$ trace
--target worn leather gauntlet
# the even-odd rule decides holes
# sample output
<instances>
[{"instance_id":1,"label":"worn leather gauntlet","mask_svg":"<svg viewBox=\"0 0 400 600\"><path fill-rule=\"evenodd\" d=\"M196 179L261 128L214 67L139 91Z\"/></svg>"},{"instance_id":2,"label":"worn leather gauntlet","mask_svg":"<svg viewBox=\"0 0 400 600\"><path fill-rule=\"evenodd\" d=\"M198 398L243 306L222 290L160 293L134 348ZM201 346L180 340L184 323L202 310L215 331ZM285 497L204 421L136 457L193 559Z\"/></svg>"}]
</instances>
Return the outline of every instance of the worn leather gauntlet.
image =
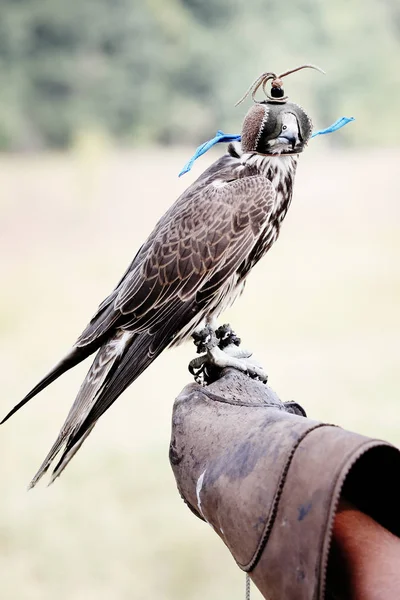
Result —
<instances>
[{"instance_id":1,"label":"worn leather gauntlet","mask_svg":"<svg viewBox=\"0 0 400 600\"><path fill-rule=\"evenodd\" d=\"M320 600L331 598L330 584L326 585L326 578L333 525L338 503L341 495L395 534L400 536L400 488L397 483L400 464L400 452L390 444L306 418L304 411L294 403L282 403L269 387L229 368L219 380L206 387L193 384L187 385L174 403L170 460L181 496L196 515L209 523L227 546L241 569L246 570L265 598L272 600Z\"/></svg>"}]
</instances>

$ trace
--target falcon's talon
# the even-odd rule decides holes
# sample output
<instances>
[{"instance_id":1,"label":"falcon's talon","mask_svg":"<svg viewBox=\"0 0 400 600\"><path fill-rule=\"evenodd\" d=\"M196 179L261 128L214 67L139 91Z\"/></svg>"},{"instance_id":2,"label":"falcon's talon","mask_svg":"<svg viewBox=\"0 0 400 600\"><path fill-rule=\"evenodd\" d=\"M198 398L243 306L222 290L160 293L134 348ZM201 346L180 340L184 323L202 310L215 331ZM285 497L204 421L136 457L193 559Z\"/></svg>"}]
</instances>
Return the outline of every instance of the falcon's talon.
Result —
<instances>
[{"instance_id":1,"label":"falcon's talon","mask_svg":"<svg viewBox=\"0 0 400 600\"><path fill-rule=\"evenodd\" d=\"M189 371L192 375L196 375L201 371L204 369L204 365L206 361L207 355L202 355L191 360L188 366Z\"/></svg>"},{"instance_id":2,"label":"falcon's talon","mask_svg":"<svg viewBox=\"0 0 400 600\"><path fill-rule=\"evenodd\" d=\"M193 374L195 382L201 385L205 385L205 372L206 366L204 363L196 372L195 370L190 368L190 364L189 367L189 371Z\"/></svg>"},{"instance_id":3,"label":"falcon's talon","mask_svg":"<svg viewBox=\"0 0 400 600\"><path fill-rule=\"evenodd\" d=\"M195 376L195 381L204 385L208 384L218 379L221 370L225 368L234 368L254 379L258 379L266 384L268 377L260 365L255 361L249 360L252 354L247 351L240 349L232 344L222 351L219 346L215 346L207 351L207 353L199 357L194 358L189 364L189 371Z\"/></svg>"},{"instance_id":4,"label":"falcon's talon","mask_svg":"<svg viewBox=\"0 0 400 600\"><path fill-rule=\"evenodd\" d=\"M194 377L195 382L199 384L205 386L219 378L220 369L215 367L209 357L208 353L196 358L191 360L188 366L189 371Z\"/></svg>"}]
</instances>

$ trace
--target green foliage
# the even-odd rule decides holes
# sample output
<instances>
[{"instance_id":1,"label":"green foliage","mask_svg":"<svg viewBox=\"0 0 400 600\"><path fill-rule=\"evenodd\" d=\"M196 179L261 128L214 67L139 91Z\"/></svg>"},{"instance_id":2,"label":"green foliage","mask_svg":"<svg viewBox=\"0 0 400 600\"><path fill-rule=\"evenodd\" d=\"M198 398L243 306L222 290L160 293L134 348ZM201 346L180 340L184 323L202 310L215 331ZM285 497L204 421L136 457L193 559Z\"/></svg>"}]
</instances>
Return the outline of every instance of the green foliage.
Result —
<instances>
[{"instance_id":1,"label":"green foliage","mask_svg":"<svg viewBox=\"0 0 400 600\"><path fill-rule=\"evenodd\" d=\"M398 132L394 126L400 101L400 43L400 19L397 0L338 0L334 3L312 0L283 3L276 0L167 0L8 0L0 0L0 148L20 150L68 146L85 131L99 131L122 143L198 143L214 133L218 127L238 131L244 110L232 106L260 71L285 69L303 62L316 62L329 72L325 78L310 72L295 76L286 84L291 97L308 108L318 126L324 126L343 114L357 116L358 123L341 134L340 141L351 144L386 144L398 142Z\"/></svg>"}]
</instances>

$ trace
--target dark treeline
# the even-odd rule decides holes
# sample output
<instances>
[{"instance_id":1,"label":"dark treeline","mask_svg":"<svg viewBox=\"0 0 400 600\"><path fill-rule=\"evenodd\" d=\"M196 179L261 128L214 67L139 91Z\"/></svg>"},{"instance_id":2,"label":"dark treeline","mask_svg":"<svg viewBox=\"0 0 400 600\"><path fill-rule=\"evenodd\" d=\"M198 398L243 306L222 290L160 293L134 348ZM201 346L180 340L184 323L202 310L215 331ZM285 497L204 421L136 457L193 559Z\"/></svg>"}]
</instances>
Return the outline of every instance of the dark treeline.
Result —
<instances>
[{"instance_id":1,"label":"dark treeline","mask_svg":"<svg viewBox=\"0 0 400 600\"><path fill-rule=\"evenodd\" d=\"M318 126L325 126L342 114L357 116L358 126L348 128L340 137L340 142L350 144L389 144L398 142L398 107L400 103L400 9L397 0L339 0L331 3L320 0L299 0L292 2L268 0L0 0L0 149L15 150L68 147L84 131L98 131L121 144L162 143L199 143L220 128L237 132L245 109L233 106L254 78L263 70L282 70L304 62L317 63L327 71L327 77L312 72L294 75L287 83L287 90L293 98L308 108Z\"/></svg>"}]
</instances>

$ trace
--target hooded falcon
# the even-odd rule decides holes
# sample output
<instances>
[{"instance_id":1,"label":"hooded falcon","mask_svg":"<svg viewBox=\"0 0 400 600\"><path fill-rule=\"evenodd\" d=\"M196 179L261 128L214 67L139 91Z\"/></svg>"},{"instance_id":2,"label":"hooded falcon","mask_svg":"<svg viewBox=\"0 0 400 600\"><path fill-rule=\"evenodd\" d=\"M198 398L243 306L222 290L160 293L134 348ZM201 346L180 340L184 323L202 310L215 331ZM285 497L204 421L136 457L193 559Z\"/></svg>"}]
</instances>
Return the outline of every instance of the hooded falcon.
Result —
<instances>
[{"instance_id":1,"label":"hooded falcon","mask_svg":"<svg viewBox=\"0 0 400 600\"><path fill-rule=\"evenodd\" d=\"M301 107L286 100L282 87L282 78L291 71L278 76L273 73L264 73L252 86L254 104L245 117L242 128L241 141L229 144L226 153L215 162L180 196L159 221L137 253L117 286L103 302L68 354L8 413L3 422L62 374L96 352L94 360L55 442L30 485L35 485L61 451L61 456L52 473L51 482L61 473L92 430L97 421L127 387L168 347L178 344L200 329L215 333L217 317L240 295L250 270L266 253L278 237L281 225L291 202L297 162L312 133L311 120ZM228 356L222 343L213 356L215 365L240 367L240 359ZM261 86L266 96L262 101L255 100L255 93ZM273 83L269 94L265 88L268 81ZM261 375L255 366L252 374Z\"/></svg>"}]
</instances>

